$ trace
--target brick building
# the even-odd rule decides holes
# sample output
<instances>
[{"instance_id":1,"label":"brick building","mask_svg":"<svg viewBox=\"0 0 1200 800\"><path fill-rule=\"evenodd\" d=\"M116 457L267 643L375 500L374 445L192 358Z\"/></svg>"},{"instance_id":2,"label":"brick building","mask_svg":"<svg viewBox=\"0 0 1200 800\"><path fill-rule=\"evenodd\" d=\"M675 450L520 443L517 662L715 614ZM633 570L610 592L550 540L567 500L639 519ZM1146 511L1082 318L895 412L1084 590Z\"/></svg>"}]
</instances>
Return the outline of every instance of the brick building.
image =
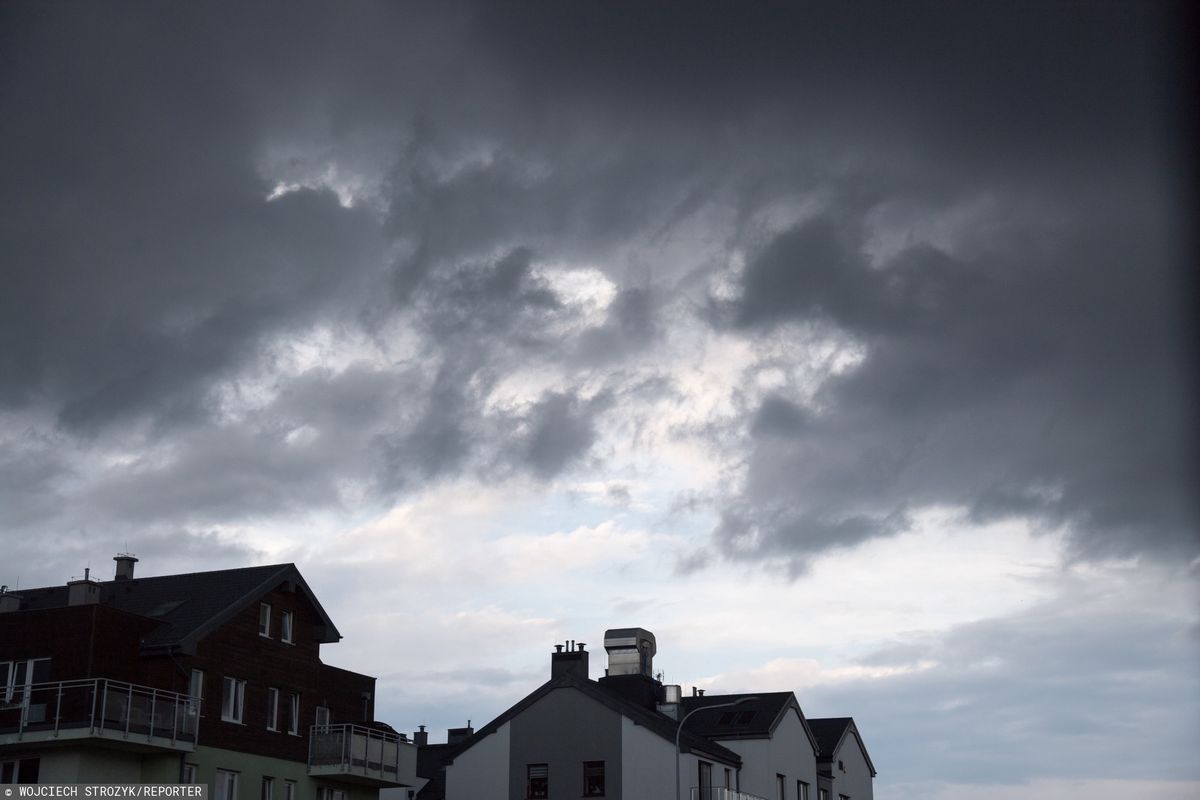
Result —
<instances>
[{"instance_id":1,"label":"brick building","mask_svg":"<svg viewBox=\"0 0 1200 800\"><path fill-rule=\"evenodd\" d=\"M288 564L155 577L134 577L135 557L121 555L113 581L73 580L66 585L0 593L0 781L208 783L216 800L360 800L377 795L379 789L413 784L416 748L389 727L374 721L375 678L323 664L320 645L336 642L342 637L295 566Z\"/></svg>"}]
</instances>

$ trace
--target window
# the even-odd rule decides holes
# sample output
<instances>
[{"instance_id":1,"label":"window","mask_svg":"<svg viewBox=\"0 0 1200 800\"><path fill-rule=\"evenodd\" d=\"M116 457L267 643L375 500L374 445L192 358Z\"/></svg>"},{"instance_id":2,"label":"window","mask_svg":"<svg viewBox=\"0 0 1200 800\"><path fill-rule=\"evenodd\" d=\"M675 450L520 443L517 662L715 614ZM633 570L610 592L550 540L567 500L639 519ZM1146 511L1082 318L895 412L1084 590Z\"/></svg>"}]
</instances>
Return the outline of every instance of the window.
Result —
<instances>
[{"instance_id":1,"label":"window","mask_svg":"<svg viewBox=\"0 0 1200 800\"><path fill-rule=\"evenodd\" d=\"M703 790L712 787L711 763L703 761L698 761L698 786Z\"/></svg>"},{"instance_id":2,"label":"window","mask_svg":"<svg viewBox=\"0 0 1200 800\"><path fill-rule=\"evenodd\" d=\"M267 603L261 603L259 614L259 636L270 638L271 605Z\"/></svg>"},{"instance_id":3,"label":"window","mask_svg":"<svg viewBox=\"0 0 1200 800\"><path fill-rule=\"evenodd\" d=\"M290 644L294 643L293 634L293 612L289 611L283 611L281 615L280 638L282 642Z\"/></svg>"},{"instance_id":4,"label":"window","mask_svg":"<svg viewBox=\"0 0 1200 800\"><path fill-rule=\"evenodd\" d=\"M330 711L328 707L324 706L318 706L315 711L315 724L322 729L330 724Z\"/></svg>"},{"instance_id":5,"label":"window","mask_svg":"<svg viewBox=\"0 0 1200 800\"><path fill-rule=\"evenodd\" d=\"M0 761L0 783L33 784L38 783L39 777L40 760L38 757L30 758Z\"/></svg>"},{"instance_id":6,"label":"window","mask_svg":"<svg viewBox=\"0 0 1200 800\"><path fill-rule=\"evenodd\" d=\"M605 793L605 761L584 761L583 766L583 780L584 788L583 797L603 797Z\"/></svg>"},{"instance_id":7,"label":"window","mask_svg":"<svg viewBox=\"0 0 1200 800\"><path fill-rule=\"evenodd\" d=\"M850 800L850 798L848 795L840 794L839 795L839 800Z\"/></svg>"},{"instance_id":8,"label":"window","mask_svg":"<svg viewBox=\"0 0 1200 800\"><path fill-rule=\"evenodd\" d=\"M267 731L278 731L279 691L276 687L269 687L267 697L268 697L267 710Z\"/></svg>"},{"instance_id":9,"label":"window","mask_svg":"<svg viewBox=\"0 0 1200 800\"><path fill-rule=\"evenodd\" d=\"M724 726L732 724L736 714L736 712L726 711L721 713L717 723L719 725Z\"/></svg>"},{"instance_id":10,"label":"window","mask_svg":"<svg viewBox=\"0 0 1200 800\"><path fill-rule=\"evenodd\" d=\"M345 800L345 794L344 790L337 789L333 789L326 787L320 787L318 790L318 800Z\"/></svg>"},{"instance_id":11,"label":"window","mask_svg":"<svg viewBox=\"0 0 1200 800\"><path fill-rule=\"evenodd\" d=\"M296 781L285 780L284 785L284 793L283 800L296 800Z\"/></svg>"},{"instance_id":12,"label":"window","mask_svg":"<svg viewBox=\"0 0 1200 800\"><path fill-rule=\"evenodd\" d=\"M776 800L786 800L786 787L785 776L781 774L776 774Z\"/></svg>"},{"instance_id":13,"label":"window","mask_svg":"<svg viewBox=\"0 0 1200 800\"><path fill-rule=\"evenodd\" d=\"M260 800L273 800L274 784L274 778L264 776L262 779Z\"/></svg>"},{"instance_id":14,"label":"window","mask_svg":"<svg viewBox=\"0 0 1200 800\"><path fill-rule=\"evenodd\" d=\"M32 684L45 682L49 681L50 663L50 658L34 658L0 662L0 699L4 702L21 702Z\"/></svg>"},{"instance_id":15,"label":"window","mask_svg":"<svg viewBox=\"0 0 1200 800\"><path fill-rule=\"evenodd\" d=\"M724 788L731 790L735 789L733 782L733 771L729 768L725 768L724 772L725 774L725 779Z\"/></svg>"},{"instance_id":16,"label":"window","mask_svg":"<svg viewBox=\"0 0 1200 800\"><path fill-rule=\"evenodd\" d=\"M526 796L527 800L534 800L549 798L548 783L548 764L527 764L527 791Z\"/></svg>"},{"instance_id":17,"label":"window","mask_svg":"<svg viewBox=\"0 0 1200 800\"><path fill-rule=\"evenodd\" d=\"M287 730L289 734L295 735L299 735L300 703L300 695L294 693L289 695L288 702L288 725Z\"/></svg>"},{"instance_id":18,"label":"window","mask_svg":"<svg viewBox=\"0 0 1200 800\"><path fill-rule=\"evenodd\" d=\"M197 765L190 763L184 763L181 772L181 784L192 785L196 783L196 775Z\"/></svg>"},{"instance_id":19,"label":"window","mask_svg":"<svg viewBox=\"0 0 1200 800\"><path fill-rule=\"evenodd\" d=\"M245 681L229 677L225 677L223 681L222 708L221 717L223 721L238 723L242 723L243 719Z\"/></svg>"},{"instance_id":20,"label":"window","mask_svg":"<svg viewBox=\"0 0 1200 800\"><path fill-rule=\"evenodd\" d=\"M829 800L829 795L828 790L819 788L818 793L818 800Z\"/></svg>"},{"instance_id":21,"label":"window","mask_svg":"<svg viewBox=\"0 0 1200 800\"><path fill-rule=\"evenodd\" d=\"M238 773L233 771L217 769L216 774L215 789L216 795L212 800L237 800L238 785Z\"/></svg>"},{"instance_id":22,"label":"window","mask_svg":"<svg viewBox=\"0 0 1200 800\"><path fill-rule=\"evenodd\" d=\"M810 785L803 781L797 781L797 800L810 800Z\"/></svg>"},{"instance_id":23,"label":"window","mask_svg":"<svg viewBox=\"0 0 1200 800\"><path fill-rule=\"evenodd\" d=\"M839 760L838 763L838 767L840 771L844 773L846 771L843 760Z\"/></svg>"}]
</instances>

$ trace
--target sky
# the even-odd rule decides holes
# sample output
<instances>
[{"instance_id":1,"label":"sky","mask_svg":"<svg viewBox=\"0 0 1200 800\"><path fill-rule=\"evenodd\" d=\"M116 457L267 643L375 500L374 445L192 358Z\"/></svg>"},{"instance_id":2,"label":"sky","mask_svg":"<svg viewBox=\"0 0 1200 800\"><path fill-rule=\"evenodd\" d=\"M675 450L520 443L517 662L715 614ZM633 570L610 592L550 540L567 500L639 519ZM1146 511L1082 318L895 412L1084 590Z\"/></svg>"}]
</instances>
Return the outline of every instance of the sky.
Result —
<instances>
[{"instance_id":1,"label":"sky","mask_svg":"<svg viewBox=\"0 0 1200 800\"><path fill-rule=\"evenodd\" d=\"M377 715L400 730L482 725L547 679L555 642L586 641L601 676L603 630L637 625L655 632L665 681L715 692L794 690L807 716L854 716L875 764L877 798L1196 798L1200 789L1200 534L1195 327L1194 21L1167 2L879 3L25 2L0 6L0 582L28 588L111 571L114 553L135 552L143 576L295 561L344 636L324 660L379 677Z\"/></svg>"}]
</instances>

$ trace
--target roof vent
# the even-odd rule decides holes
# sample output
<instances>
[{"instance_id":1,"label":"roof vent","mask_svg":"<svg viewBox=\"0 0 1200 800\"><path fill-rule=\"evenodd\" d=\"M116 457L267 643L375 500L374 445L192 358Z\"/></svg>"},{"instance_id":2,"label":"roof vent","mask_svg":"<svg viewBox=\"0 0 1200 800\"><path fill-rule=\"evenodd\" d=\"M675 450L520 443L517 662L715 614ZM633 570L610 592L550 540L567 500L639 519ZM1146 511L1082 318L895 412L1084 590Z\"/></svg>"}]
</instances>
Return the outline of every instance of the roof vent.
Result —
<instances>
[{"instance_id":1,"label":"roof vent","mask_svg":"<svg viewBox=\"0 0 1200 800\"><path fill-rule=\"evenodd\" d=\"M608 654L608 663L607 676L627 675L640 675L653 678L653 657L656 653L656 642L654 634L642 628L609 629L605 634L604 646Z\"/></svg>"},{"instance_id":2,"label":"roof vent","mask_svg":"<svg viewBox=\"0 0 1200 800\"><path fill-rule=\"evenodd\" d=\"M131 580L134 575L134 565L139 561L133 554L125 553L118 553L113 559L116 563L115 580Z\"/></svg>"}]
</instances>

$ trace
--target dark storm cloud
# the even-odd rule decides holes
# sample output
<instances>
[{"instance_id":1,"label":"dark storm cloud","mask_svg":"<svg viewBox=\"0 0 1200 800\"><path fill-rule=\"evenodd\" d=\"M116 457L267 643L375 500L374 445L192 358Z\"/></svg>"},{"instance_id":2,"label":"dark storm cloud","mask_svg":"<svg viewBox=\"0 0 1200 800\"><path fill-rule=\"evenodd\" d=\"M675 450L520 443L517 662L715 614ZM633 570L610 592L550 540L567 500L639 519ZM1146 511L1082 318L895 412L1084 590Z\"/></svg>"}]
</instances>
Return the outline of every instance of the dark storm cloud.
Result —
<instances>
[{"instance_id":1,"label":"dark storm cloud","mask_svg":"<svg viewBox=\"0 0 1200 800\"><path fill-rule=\"evenodd\" d=\"M792 320L831 326L866 348L862 364L825 382L811 404L774 394L763 400L749 426L752 445L746 489L715 532L728 554L804 559L808 554L901 530L907 509L935 503L966 507L979 522L1014 514L1071 527L1077 552L1086 555L1157 551L1187 555L1196 552L1192 423L1182 307L1170 295L1178 276L1177 255L1140 211L1087 206L1080 220L1045 235L1035 249L1004 242L972 257L956 257L927 245L908 248L880 267L868 262L862 228L820 217L777 236L746 268L742 296L730 310L734 325L753 331ZM1036 231L1012 230L1004 236L1034 236Z\"/></svg>"},{"instance_id":2,"label":"dark storm cloud","mask_svg":"<svg viewBox=\"0 0 1200 800\"><path fill-rule=\"evenodd\" d=\"M1145 4L971 6L959 4L812 8L575 4L414 6L359 2L345 9L297 2L284 17L264 6L3 4L3 36L0 342L0 410L45 409L82 458L129 437L166 454L99 477L84 494L114 520L224 522L346 502L346 484L386 495L459 474L529 474L547 480L586 461L601 417L621 408L579 387L596 377L609 398L625 360L656 345L667 327L697 323L662 311L728 261L731 248L750 254L740 304L719 308L729 329L749 337L797 319L824 326L866 346L865 363L822 388L820 414L783 389L749 412L747 442L714 432L713 444L750 468L746 490L726 502L716 543L741 556L793 559L897 528L911 505L960 502L981 519L1014 512L1077 525L1080 553L1178 547L1193 516L1182 500L1191 471L1178 421L1183 397L1176 313L1165 303L1178 231L1162 223L1173 100L1169 6ZM912 246L881 269L863 257L864 222L885 207L939 209L987 192L1071 208L1064 231L1011 224L1006 248L975 258ZM313 373L285 384L264 410L226 420L216 390L221 383L270 366L271 342L324 325L380 337L399 314L413 320L422 340L412 364ZM604 321L578 332L571 307L534 269L539 260L596 264L618 287ZM61 496L75 462L34 447L2 460L30 521ZM530 364L567 365L572 379L518 408L494 409L487 398L506 376ZM830 199L820 218L782 233L762 228L759 212L798 196ZM712 236L681 256L659 250L689 224ZM350 209L337 202L338 175L372 184ZM735 222L712 232L706 214ZM266 203L279 181L295 190Z\"/></svg>"},{"instance_id":3,"label":"dark storm cloud","mask_svg":"<svg viewBox=\"0 0 1200 800\"><path fill-rule=\"evenodd\" d=\"M265 203L270 187L256 173L256 101L236 71L243 43L211 19L181 8L178 17L148 6L119 9L63 4L15 4L5 8L4 126L1 153L5 174L0 240L5 246L3 290L0 295L0 403L10 407L36 403L56 410L63 425L91 433L114 421L149 414L169 419L201 417L208 384L253 357L265 336L317 315L336 313L360 293L373 261L380 258L380 240L367 213L342 209L331 192L303 192Z\"/></svg>"}]
</instances>

